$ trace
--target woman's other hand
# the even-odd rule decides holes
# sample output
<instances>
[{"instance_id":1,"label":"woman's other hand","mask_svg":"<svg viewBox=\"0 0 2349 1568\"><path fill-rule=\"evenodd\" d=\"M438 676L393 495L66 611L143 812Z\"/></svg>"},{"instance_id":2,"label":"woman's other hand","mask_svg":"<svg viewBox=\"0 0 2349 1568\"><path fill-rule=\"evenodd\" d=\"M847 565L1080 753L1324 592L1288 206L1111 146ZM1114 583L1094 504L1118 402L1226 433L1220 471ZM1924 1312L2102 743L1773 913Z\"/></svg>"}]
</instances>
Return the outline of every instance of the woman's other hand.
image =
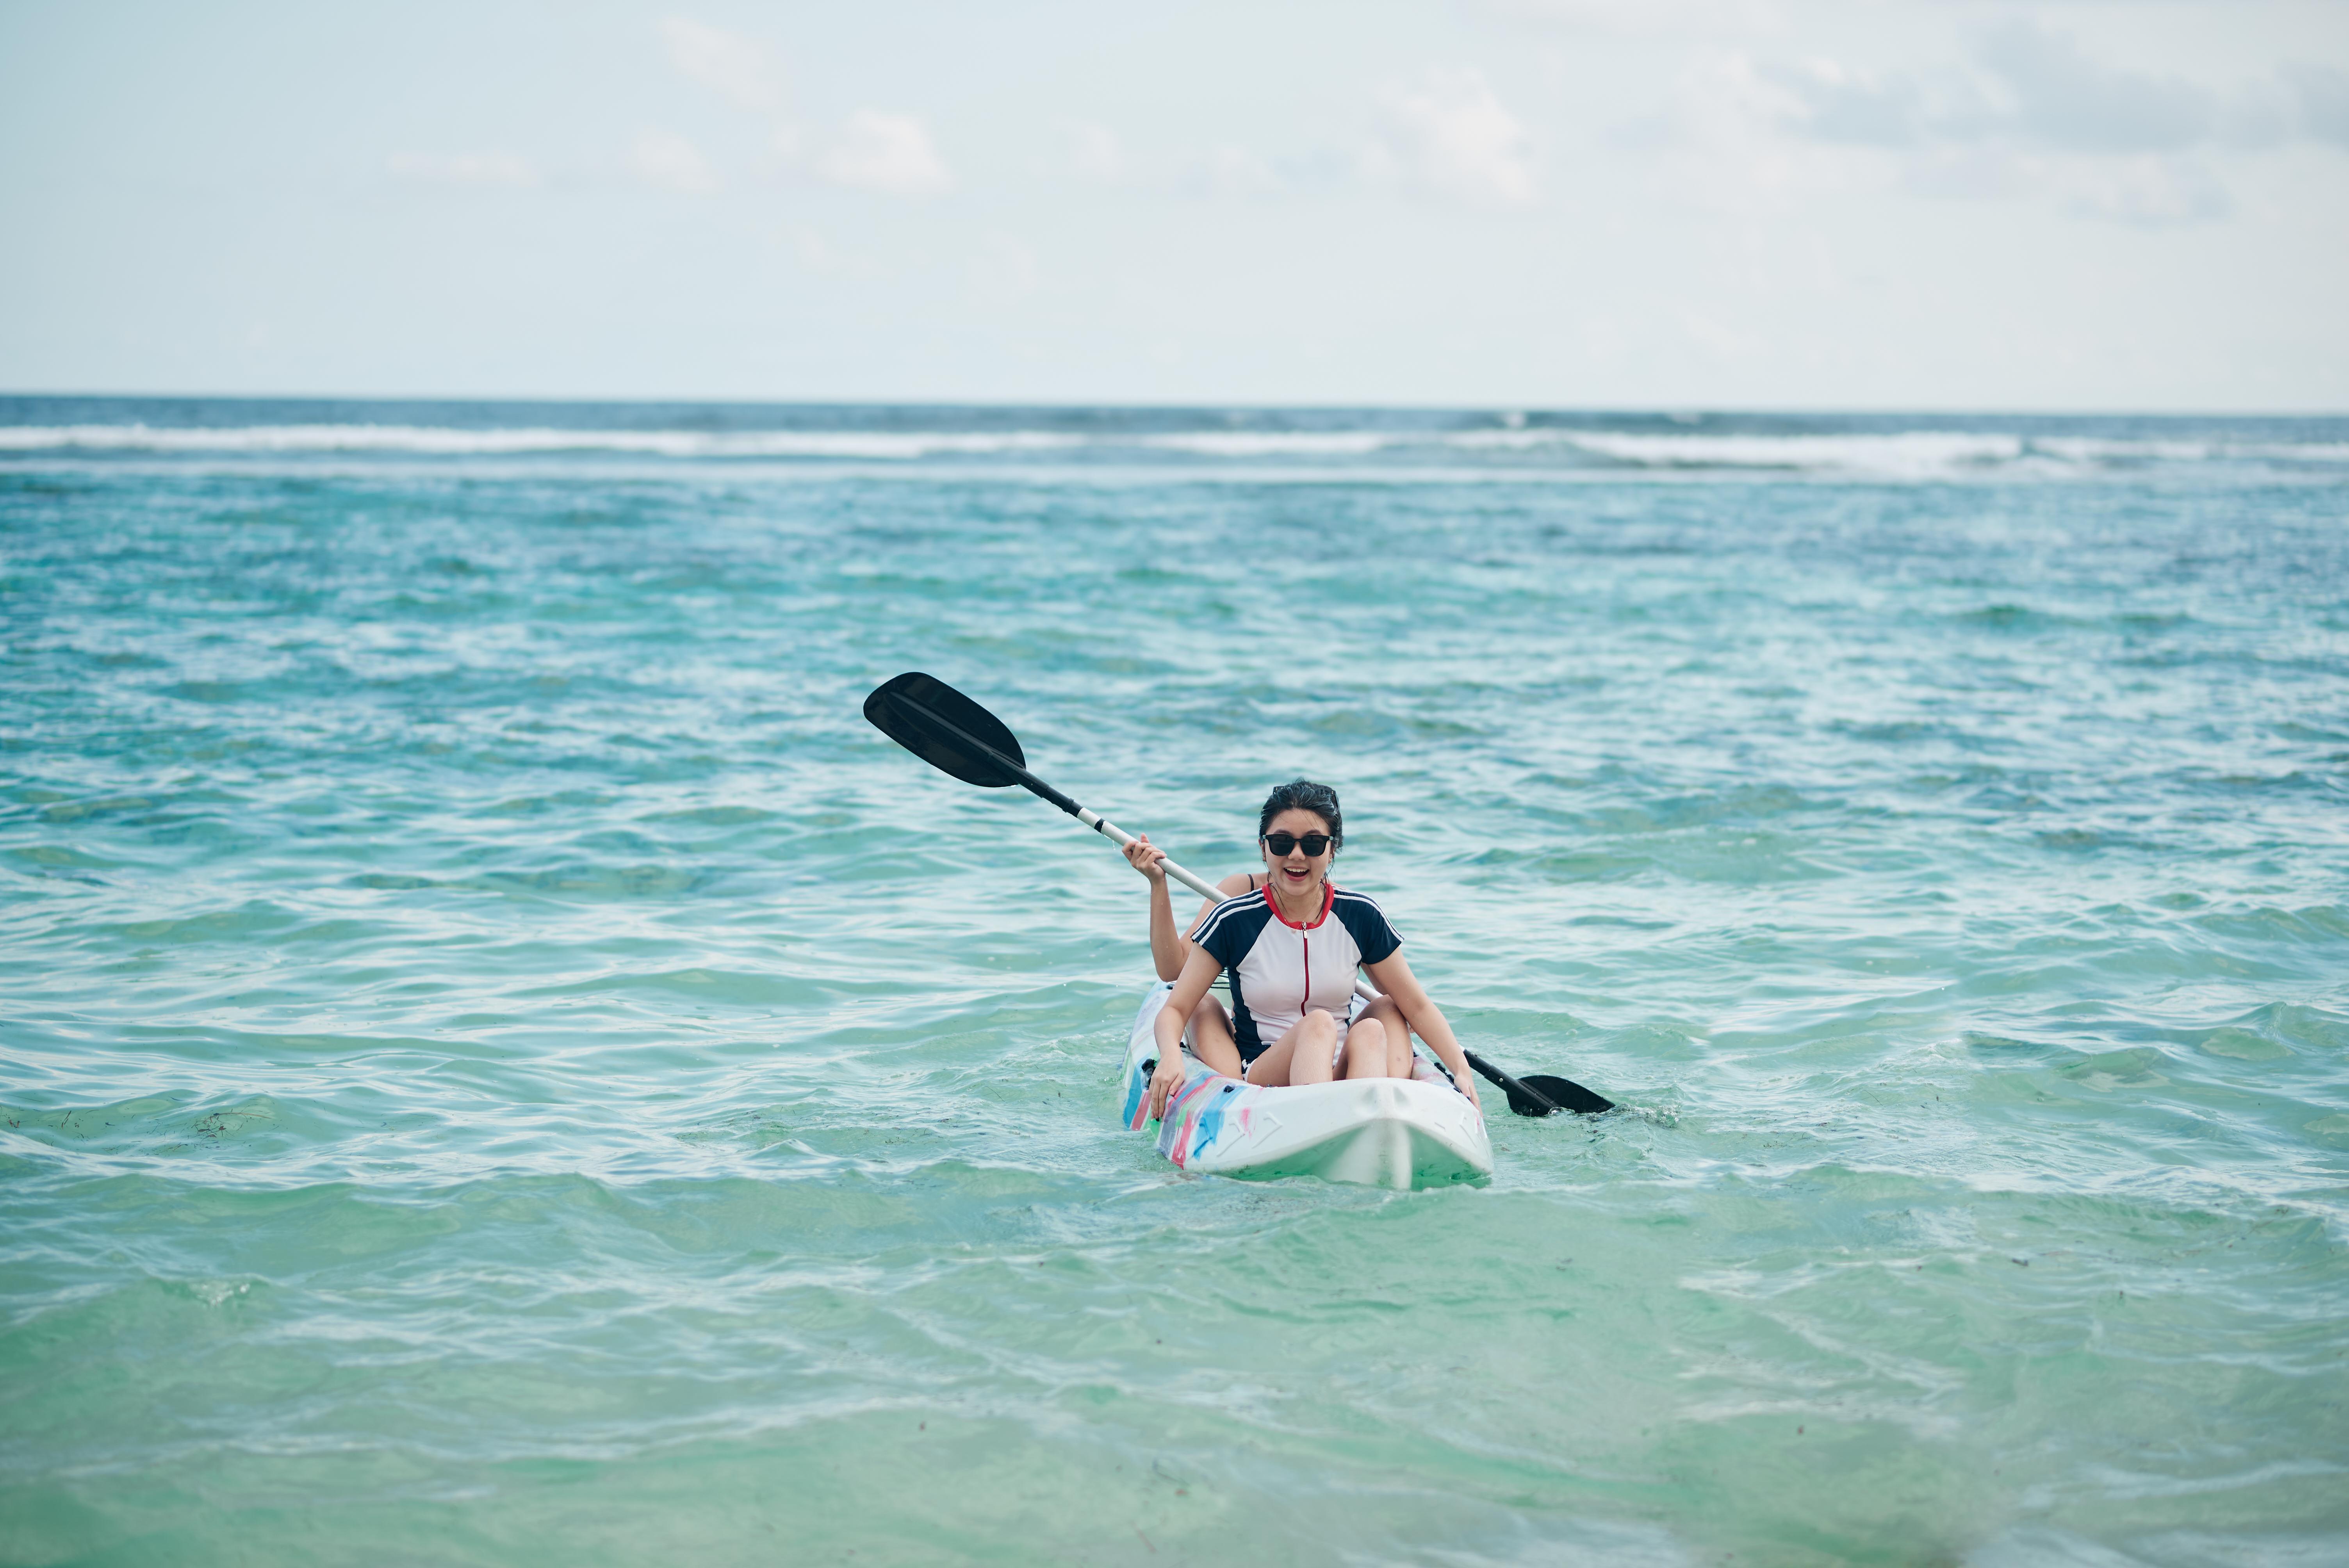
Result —
<instances>
[{"instance_id":1,"label":"woman's other hand","mask_svg":"<svg viewBox=\"0 0 2349 1568\"><path fill-rule=\"evenodd\" d=\"M1164 883L1166 874L1164 869L1165 853L1150 843L1144 833L1123 846L1121 851L1131 865L1154 883Z\"/></svg>"},{"instance_id":2,"label":"woman's other hand","mask_svg":"<svg viewBox=\"0 0 2349 1568\"><path fill-rule=\"evenodd\" d=\"M1163 1053L1150 1081L1149 1101L1151 1119L1163 1119L1169 1100L1184 1083L1187 1076L1180 1049L1173 1052Z\"/></svg>"},{"instance_id":3,"label":"woman's other hand","mask_svg":"<svg viewBox=\"0 0 2349 1568\"><path fill-rule=\"evenodd\" d=\"M1482 1110L1481 1102L1475 1085L1474 1073L1467 1068L1464 1068L1455 1071L1453 1076L1456 1088L1466 1097L1481 1116Z\"/></svg>"}]
</instances>

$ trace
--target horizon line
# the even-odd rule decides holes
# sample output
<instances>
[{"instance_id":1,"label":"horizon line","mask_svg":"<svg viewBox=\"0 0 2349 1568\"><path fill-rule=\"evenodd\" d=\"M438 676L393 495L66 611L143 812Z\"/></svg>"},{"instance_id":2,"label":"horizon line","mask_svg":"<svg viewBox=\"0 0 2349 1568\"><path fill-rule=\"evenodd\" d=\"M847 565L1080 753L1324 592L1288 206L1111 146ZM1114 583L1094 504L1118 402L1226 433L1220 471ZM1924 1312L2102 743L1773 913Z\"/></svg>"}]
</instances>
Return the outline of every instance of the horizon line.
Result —
<instances>
[{"instance_id":1,"label":"horizon line","mask_svg":"<svg viewBox=\"0 0 2349 1568\"><path fill-rule=\"evenodd\" d=\"M481 394L289 392L88 391L0 389L0 401L63 400L216 403L484 404L613 407L657 405L710 407L1149 411L1153 412L1442 413L1648 416L1677 420L1718 416L1857 417L2251 418L2349 418L2349 407L2223 408L2169 406L1713 404L1621 404L1439 401L1422 403L1286 399L1262 402L1123 399L1044 399L994 397L847 397L497 393Z\"/></svg>"}]
</instances>

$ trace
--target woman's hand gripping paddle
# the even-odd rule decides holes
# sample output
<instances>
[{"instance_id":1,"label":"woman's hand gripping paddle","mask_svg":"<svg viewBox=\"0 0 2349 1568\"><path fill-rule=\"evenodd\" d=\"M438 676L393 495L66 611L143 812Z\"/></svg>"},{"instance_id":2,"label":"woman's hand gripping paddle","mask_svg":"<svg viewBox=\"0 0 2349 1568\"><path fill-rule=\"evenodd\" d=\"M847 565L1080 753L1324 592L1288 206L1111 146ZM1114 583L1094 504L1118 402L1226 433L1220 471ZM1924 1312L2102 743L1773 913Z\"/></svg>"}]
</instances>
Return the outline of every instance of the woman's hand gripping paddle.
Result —
<instances>
[{"instance_id":1,"label":"woman's hand gripping paddle","mask_svg":"<svg viewBox=\"0 0 2349 1568\"><path fill-rule=\"evenodd\" d=\"M1122 847L1133 837L1044 782L1027 769L1019 742L1001 721L975 701L929 675L909 671L880 686L868 696L862 711L870 722L898 744L951 776L982 788L1023 787ZM1541 1117L1560 1109L1588 1113L1612 1109L1614 1103L1565 1078L1544 1076L1520 1081L1470 1053L1466 1059L1477 1072L1504 1088L1513 1112ZM1219 901L1225 896L1213 884L1168 860L1160 862L1167 875L1207 899ZM1379 994L1358 976L1356 989L1368 997Z\"/></svg>"}]
</instances>

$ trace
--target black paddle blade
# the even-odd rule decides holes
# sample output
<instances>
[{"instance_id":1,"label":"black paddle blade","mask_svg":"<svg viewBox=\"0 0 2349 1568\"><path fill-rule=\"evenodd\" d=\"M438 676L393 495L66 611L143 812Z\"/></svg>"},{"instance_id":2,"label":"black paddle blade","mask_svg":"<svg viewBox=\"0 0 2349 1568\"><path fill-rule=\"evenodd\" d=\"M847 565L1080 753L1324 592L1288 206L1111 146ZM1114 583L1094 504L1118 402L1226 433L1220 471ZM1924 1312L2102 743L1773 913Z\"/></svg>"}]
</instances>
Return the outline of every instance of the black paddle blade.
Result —
<instances>
[{"instance_id":1,"label":"black paddle blade","mask_svg":"<svg viewBox=\"0 0 2349 1568\"><path fill-rule=\"evenodd\" d=\"M1001 788L1023 782L1012 769L1026 766L1019 741L1002 723L978 704L930 675L908 671L874 688L864 704L864 716L880 730L905 748L957 779L983 788Z\"/></svg>"},{"instance_id":2,"label":"black paddle blade","mask_svg":"<svg viewBox=\"0 0 2349 1568\"><path fill-rule=\"evenodd\" d=\"M1615 1102L1570 1080L1549 1075L1528 1075L1519 1080L1562 1109L1579 1114L1596 1114L1615 1109ZM1537 1109L1528 1111L1517 1105L1517 1096L1511 1093L1511 1109L1521 1114L1547 1114Z\"/></svg>"},{"instance_id":3,"label":"black paddle blade","mask_svg":"<svg viewBox=\"0 0 2349 1568\"><path fill-rule=\"evenodd\" d=\"M1505 1083L1500 1085L1512 1113L1527 1118L1543 1118L1563 1108L1556 1102L1548 1102L1526 1091L1521 1080L1516 1083Z\"/></svg>"},{"instance_id":4,"label":"black paddle blade","mask_svg":"<svg viewBox=\"0 0 2349 1568\"><path fill-rule=\"evenodd\" d=\"M1472 1069L1503 1088L1512 1112L1522 1116L1538 1118L1561 1110L1587 1114L1614 1109L1614 1103L1572 1081L1544 1074L1519 1080L1472 1052L1463 1052Z\"/></svg>"}]
</instances>

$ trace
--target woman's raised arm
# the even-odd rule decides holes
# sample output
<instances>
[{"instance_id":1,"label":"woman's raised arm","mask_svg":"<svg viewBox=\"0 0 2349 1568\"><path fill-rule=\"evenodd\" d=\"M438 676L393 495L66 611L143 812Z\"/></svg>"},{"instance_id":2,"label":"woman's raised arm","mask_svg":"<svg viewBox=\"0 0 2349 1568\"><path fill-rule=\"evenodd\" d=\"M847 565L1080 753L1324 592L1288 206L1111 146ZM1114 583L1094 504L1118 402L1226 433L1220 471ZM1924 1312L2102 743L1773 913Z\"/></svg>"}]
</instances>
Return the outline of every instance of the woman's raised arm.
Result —
<instances>
[{"instance_id":1,"label":"woman's raised arm","mask_svg":"<svg viewBox=\"0 0 2349 1568\"><path fill-rule=\"evenodd\" d=\"M1171 982L1178 977L1183 965L1185 944L1174 929L1166 874L1163 868L1166 853L1150 843L1147 835L1143 833L1121 847L1125 859L1150 882L1149 937L1154 968L1160 980Z\"/></svg>"},{"instance_id":2,"label":"woman's raised arm","mask_svg":"<svg viewBox=\"0 0 2349 1568\"><path fill-rule=\"evenodd\" d=\"M1163 867L1166 853L1150 843L1145 833L1121 847L1129 862L1151 882L1149 935L1154 971L1161 981L1173 982L1179 977L1192 947L1174 925L1167 878ZM1226 898L1250 891L1256 885L1249 873L1233 873L1216 884ZM1189 928L1195 929L1199 920L1216 904L1214 900L1204 900Z\"/></svg>"}]
</instances>

